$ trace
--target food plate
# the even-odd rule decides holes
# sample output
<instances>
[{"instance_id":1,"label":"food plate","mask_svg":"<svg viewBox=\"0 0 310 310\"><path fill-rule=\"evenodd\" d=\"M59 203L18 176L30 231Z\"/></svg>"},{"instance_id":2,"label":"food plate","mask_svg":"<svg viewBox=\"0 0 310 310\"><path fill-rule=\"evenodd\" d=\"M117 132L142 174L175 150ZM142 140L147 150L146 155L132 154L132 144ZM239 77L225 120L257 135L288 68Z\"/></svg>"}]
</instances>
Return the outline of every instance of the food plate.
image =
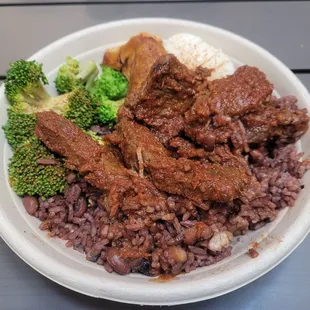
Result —
<instances>
[{"instance_id":1,"label":"food plate","mask_svg":"<svg viewBox=\"0 0 310 310\"><path fill-rule=\"evenodd\" d=\"M26 213L19 197L16 196L9 186L7 176L7 166L11 153L2 131L0 139L3 150L1 154L0 205L1 236L16 254L36 270L52 280L66 287L87 295L128 303L148 305L172 305L188 303L212 298L227 293L245 285L261 276L273 268L289 255L302 241L309 232L310 222L310 198L307 194L310 183L310 174L306 174L303 179L304 190L302 190L293 208L282 210L276 220L259 230L251 232L237 241L231 256L212 266L199 268L188 274L182 274L168 282L156 282L145 276L134 274L123 276L107 273L102 267L85 260L84 256L76 251L65 248L62 241L49 238L46 233L38 229L39 221ZM310 95L298 78L280 61L268 52L257 45L233 33L211 26L183 20L151 18L111 22L86 29L65 37L49 45L30 58L44 64L44 70L48 75L50 82L55 80L56 73L66 56L70 55L84 61L93 59L99 63L105 49L127 41L130 37L142 31L152 33L164 39L176 33L185 32L198 36L217 48L221 48L237 64L246 64L258 67L267 74L268 79L274 84L278 94L282 96L293 94L298 98L298 107L310 109ZM298 147L308 155L310 151L310 131L300 141ZM252 260L246 253L253 243L258 243L259 256ZM1 126L6 122L6 106L1 104ZM3 85L0 91L0 101L5 102ZM50 91L55 91L51 82Z\"/></svg>"}]
</instances>

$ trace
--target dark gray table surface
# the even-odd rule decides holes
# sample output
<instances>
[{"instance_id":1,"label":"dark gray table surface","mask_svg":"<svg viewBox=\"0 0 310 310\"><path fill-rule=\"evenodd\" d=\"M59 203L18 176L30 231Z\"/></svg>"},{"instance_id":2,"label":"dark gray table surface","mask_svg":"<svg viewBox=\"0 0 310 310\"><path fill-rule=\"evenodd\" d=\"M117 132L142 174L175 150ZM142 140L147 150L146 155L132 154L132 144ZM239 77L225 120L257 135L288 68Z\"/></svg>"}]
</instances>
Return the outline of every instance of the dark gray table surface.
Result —
<instances>
[{"instance_id":1,"label":"dark gray table surface","mask_svg":"<svg viewBox=\"0 0 310 310\"><path fill-rule=\"evenodd\" d=\"M4 77L9 61L27 57L50 42L73 31L104 22L122 18L145 17L165 17L184 18L212 24L234 31L258 43L276 55L297 73L306 86L310 89L310 1L271 1L267 2L255 1L250 2L218 1L188 1L166 0L106 1L68 1L56 0L52 1L36 0L0 0L0 77ZM278 309L287 310L292 309L310 309L310 236L281 264L264 276L249 285L227 295L195 304L171 307L175 309ZM49 309L139 309L140 307L91 298L71 291L56 284L36 272L13 253L0 238L0 309Z\"/></svg>"}]
</instances>

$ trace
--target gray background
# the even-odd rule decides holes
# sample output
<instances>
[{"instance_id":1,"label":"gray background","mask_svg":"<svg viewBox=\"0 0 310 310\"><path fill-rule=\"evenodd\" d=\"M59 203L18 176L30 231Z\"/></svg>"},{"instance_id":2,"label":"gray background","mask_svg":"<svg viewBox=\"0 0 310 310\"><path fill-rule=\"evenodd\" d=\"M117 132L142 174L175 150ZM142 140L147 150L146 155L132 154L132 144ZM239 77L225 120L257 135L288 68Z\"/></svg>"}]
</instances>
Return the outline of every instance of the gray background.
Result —
<instances>
[{"instance_id":1,"label":"gray background","mask_svg":"<svg viewBox=\"0 0 310 310\"><path fill-rule=\"evenodd\" d=\"M174 0L162 1L141 1L117 0L111 1L74 1L14 0L8 1L0 0L0 78L4 78L9 61L27 57L50 42L74 31L103 22L122 18L145 17L165 17L184 18L217 25L242 35L261 45L276 55L291 68L310 90L310 1L271 1L267 2L255 1L246 2L224 1L178 1ZM271 272L247 286L227 295L208 301L188 305L171 307L174 309L278 309L310 309L310 239L309 235L293 254ZM64 288L45 278L33 270L16 256L0 238L0 309L75 309L137 309L141 307L123 304L87 297Z\"/></svg>"}]
</instances>

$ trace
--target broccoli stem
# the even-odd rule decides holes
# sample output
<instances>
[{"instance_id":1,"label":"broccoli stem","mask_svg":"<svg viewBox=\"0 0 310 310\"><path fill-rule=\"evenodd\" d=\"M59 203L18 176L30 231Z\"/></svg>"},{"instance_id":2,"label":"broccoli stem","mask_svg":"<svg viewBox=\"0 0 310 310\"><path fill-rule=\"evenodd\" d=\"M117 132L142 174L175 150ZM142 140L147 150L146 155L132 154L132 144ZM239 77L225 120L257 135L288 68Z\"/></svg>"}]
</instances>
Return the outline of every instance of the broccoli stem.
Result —
<instances>
[{"instance_id":1,"label":"broccoli stem","mask_svg":"<svg viewBox=\"0 0 310 310\"><path fill-rule=\"evenodd\" d=\"M23 98L23 101L35 106L42 106L42 104L50 100L52 98L51 97L48 93L45 88L42 84L38 84L37 86L31 88L31 92L23 91L22 89L21 94Z\"/></svg>"},{"instance_id":2,"label":"broccoli stem","mask_svg":"<svg viewBox=\"0 0 310 310\"><path fill-rule=\"evenodd\" d=\"M95 70L89 77L87 81L85 86L86 90L90 91L90 89L91 89L98 74L97 70L96 72Z\"/></svg>"},{"instance_id":3,"label":"broccoli stem","mask_svg":"<svg viewBox=\"0 0 310 310\"><path fill-rule=\"evenodd\" d=\"M79 74L78 76L84 81L87 81L87 86L90 87L90 86L99 72L98 68L95 62L94 61L90 61L82 70ZM91 81L88 80L91 79Z\"/></svg>"}]
</instances>

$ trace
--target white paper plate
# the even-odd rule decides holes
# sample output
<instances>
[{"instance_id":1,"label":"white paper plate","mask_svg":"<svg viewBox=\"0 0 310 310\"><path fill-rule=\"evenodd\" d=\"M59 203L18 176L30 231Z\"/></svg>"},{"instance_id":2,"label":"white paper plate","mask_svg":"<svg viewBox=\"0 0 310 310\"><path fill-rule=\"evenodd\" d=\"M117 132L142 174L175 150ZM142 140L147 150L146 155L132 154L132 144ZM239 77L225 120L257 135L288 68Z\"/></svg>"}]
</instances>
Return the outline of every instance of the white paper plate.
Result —
<instances>
[{"instance_id":1,"label":"white paper plate","mask_svg":"<svg viewBox=\"0 0 310 310\"><path fill-rule=\"evenodd\" d=\"M7 166L10 151L1 130L0 141L4 151L0 153L2 163L0 185L0 232L2 237L15 253L36 270L52 280L68 288L91 296L129 303L157 305L171 305L194 302L215 297L234 290L256 279L276 266L296 248L307 235L310 225L310 198L308 194L310 186L310 173L306 174L303 182L305 186L294 208L283 210L276 221L255 232L251 232L236 243L232 256L215 265L198 269L189 274L179 276L176 280L166 283L151 283L150 278L135 274L124 276L107 273L104 268L85 260L84 256L76 251L66 248L61 240L48 238L46 233L38 230L39 220L27 215L20 200L11 190L7 181ZM83 61L93 59L100 62L106 48L128 40L133 35L142 31L153 33L164 39L171 35L181 32L187 32L201 37L213 46L220 48L235 60L258 67L266 73L280 95L294 94L298 97L300 107L307 107L310 111L310 97L308 91L293 73L282 63L268 52L255 44L233 33L208 25L182 20L154 18L150 19L138 19L118 21L89 28L65 37L51 44L30 57L42 63L51 83L50 89L52 90L56 71L67 55L77 57ZM260 254L254 261L245 254L253 241L261 242L258 250ZM3 85L0 89L1 126L6 122L6 109ZM303 138L300 145L303 151L310 154L310 131Z\"/></svg>"}]
</instances>

